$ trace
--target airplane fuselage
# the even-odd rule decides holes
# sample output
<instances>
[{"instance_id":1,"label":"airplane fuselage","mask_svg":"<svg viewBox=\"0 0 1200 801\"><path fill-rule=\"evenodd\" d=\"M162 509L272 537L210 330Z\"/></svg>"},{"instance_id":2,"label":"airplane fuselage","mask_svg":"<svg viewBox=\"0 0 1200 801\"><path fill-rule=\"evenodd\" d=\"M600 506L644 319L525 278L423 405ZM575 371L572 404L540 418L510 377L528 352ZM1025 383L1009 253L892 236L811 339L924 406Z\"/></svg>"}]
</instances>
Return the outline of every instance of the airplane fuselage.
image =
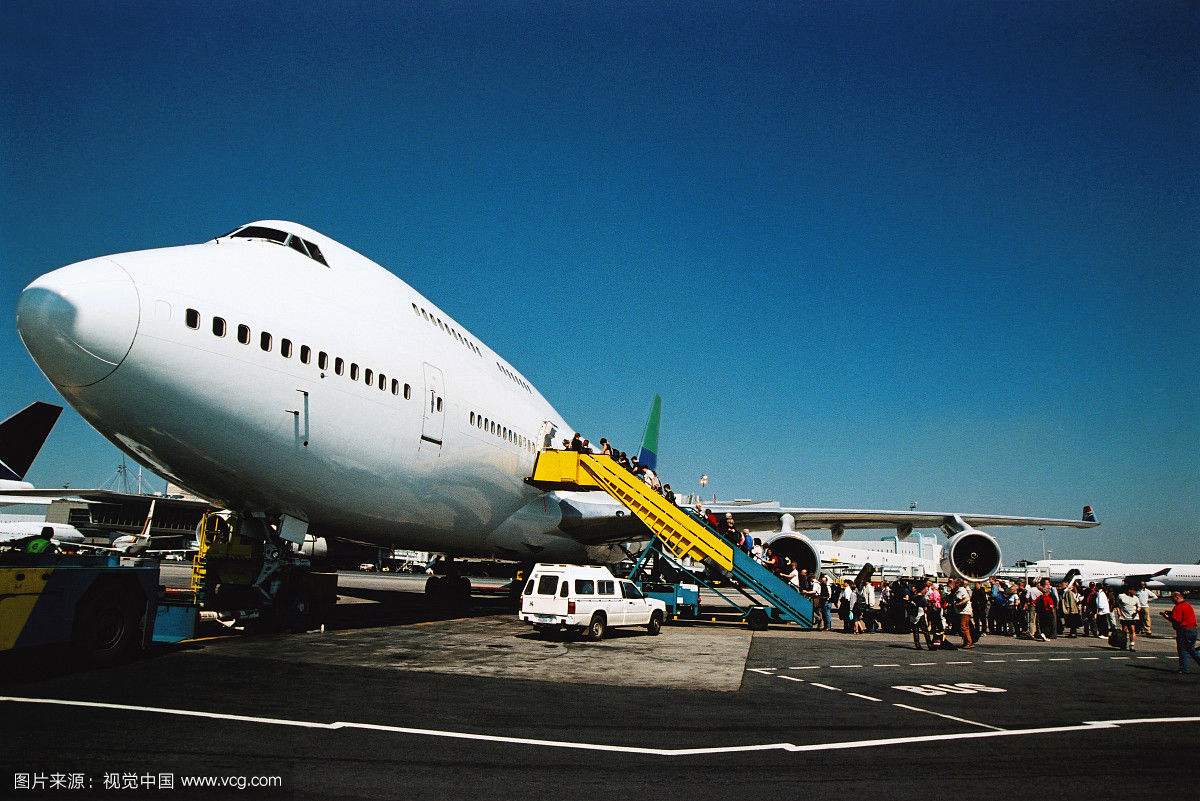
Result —
<instances>
[{"instance_id":1,"label":"airplane fuselage","mask_svg":"<svg viewBox=\"0 0 1200 801\"><path fill-rule=\"evenodd\" d=\"M1072 571L1077 571L1081 582L1086 585L1091 582L1106 583L1112 586L1120 586L1126 577L1135 576L1153 577L1144 583L1152 590L1200 590L1200 565L1193 564L1141 563L1124 563L1096 560L1040 560L1036 563L1040 574L1049 577L1052 582L1062 581ZM1165 570L1166 574L1155 576Z\"/></svg>"},{"instance_id":2,"label":"airplane fuselage","mask_svg":"<svg viewBox=\"0 0 1200 801\"><path fill-rule=\"evenodd\" d=\"M47 274L26 288L18 306L18 326L26 345L44 372L85 419L118 447L182 486L246 514L287 515L309 522L309 532L330 538L451 553L526 556L541 552L579 556L580 544L557 529L563 514L558 503L523 482L546 439L573 433L558 413L515 368L402 280L370 260L314 231L288 222L257 223L318 246L322 261L278 242L227 236L202 244L134 252L81 262ZM500 289L484 275L475 276L481 303Z\"/></svg>"}]
</instances>

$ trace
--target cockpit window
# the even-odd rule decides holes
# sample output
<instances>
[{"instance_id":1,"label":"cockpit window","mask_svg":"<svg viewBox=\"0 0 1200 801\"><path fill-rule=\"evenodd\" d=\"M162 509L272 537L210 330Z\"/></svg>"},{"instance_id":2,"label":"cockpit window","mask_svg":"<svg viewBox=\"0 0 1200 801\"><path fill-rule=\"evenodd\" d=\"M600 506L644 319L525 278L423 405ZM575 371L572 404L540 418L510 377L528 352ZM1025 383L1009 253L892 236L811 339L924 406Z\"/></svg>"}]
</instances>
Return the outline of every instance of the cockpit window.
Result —
<instances>
[{"instance_id":1,"label":"cockpit window","mask_svg":"<svg viewBox=\"0 0 1200 801\"><path fill-rule=\"evenodd\" d=\"M234 238L246 238L263 239L282 244L284 244L289 235L284 232L260 226L248 226L231 235Z\"/></svg>"},{"instance_id":2,"label":"cockpit window","mask_svg":"<svg viewBox=\"0 0 1200 801\"><path fill-rule=\"evenodd\" d=\"M316 244L305 239L304 242L307 247L312 258L322 264L328 267L329 266L322 253Z\"/></svg>"},{"instance_id":3,"label":"cockpit window","mask_svg":"<svg viewBox=\"0 0 1200 801\"><path fill-rule=\"evenodd\" d=\"M287 242L288 246L306 256L310 256L306 248L305 249L304 241L298 237L292 235Z\"/></svg>"},{"instance_id":4,"label":"cockpit window","mask_svg":"<svg viewBox=\"0 0 1200 801\"><path fill-rule=\"evenodd\" d=\"M329 266L322 252L316 244L295 235L279 230L256 225L249 225L225 235L231 238L243 238L264 240L287 246L327 267Z\"/></svg>"}]
</instances>

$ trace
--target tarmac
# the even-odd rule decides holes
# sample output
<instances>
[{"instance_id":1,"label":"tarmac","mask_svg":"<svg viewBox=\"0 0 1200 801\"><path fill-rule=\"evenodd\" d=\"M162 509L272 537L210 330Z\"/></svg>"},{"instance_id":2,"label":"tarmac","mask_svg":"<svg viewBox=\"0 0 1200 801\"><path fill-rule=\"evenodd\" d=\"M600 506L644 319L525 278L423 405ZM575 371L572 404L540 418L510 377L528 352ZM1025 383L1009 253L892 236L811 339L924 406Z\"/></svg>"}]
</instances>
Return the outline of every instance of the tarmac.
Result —
<instances>
[{"instance_id":1,"label":"tarmac","mask_svg":"<svg viewBox=\"0 0 1200 801\"><path fill-rule=\"evenodd\" d=\"M1136 652L1115 651L1099 638L1059 639L1047 643L988 636L974 650L915 651L908 636L804 632L786 626L755 634L732 622L671 624L657 638L639 629L622 630L600 643L544 638L517 621L498 595L478 594L468 616L446 619L425 610L417 577L372 576L358 591L386 593L381 599L343 598L338 621L321 632L253 638L225 633L155 652L115 669L72 670L58 663L18 675L0 673L0 788L16 797L129 798L227 797L225 792L180 787L182 777L202 775L235 782L271 776L280 786L237 791L246 798L595 798L603 795L740 799L871 793L883 798L920 794L1062 793L1099 798L1141 793L1193 795L1200 776L1200 675L1178 676L1173 639L1140 639ZM15 775L81 774L87 782L76 790L13 790ZM104 790L105 776L174 776L174 789Z\"/></svg>"}]
</instances>

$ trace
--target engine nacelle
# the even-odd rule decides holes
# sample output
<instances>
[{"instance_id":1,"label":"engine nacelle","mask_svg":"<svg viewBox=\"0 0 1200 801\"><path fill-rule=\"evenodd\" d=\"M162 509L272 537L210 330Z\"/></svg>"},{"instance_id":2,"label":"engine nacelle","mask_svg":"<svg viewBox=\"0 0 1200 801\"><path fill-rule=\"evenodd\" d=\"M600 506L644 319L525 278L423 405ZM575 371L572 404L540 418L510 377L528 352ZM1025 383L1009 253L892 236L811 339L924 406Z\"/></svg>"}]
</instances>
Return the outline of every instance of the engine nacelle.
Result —
<instances>
[{"instance_id":1,"label":"engine nacelle","mask_svg":"<svg viewBox=\"0 0 1200 801\"><path fill-rule=\"evenodd\" d=\"M771 539L763 538L764 547L769 546L773 551L781 556L791 558L796 565L798 570L807 570L809 575L815 577L819 571L821 563L820 557L815 547L807 537L801 534L793 532L784 532L777 535L770 535Z\"/></svg>"},{"instance_id":2,"label":"engine nacelle","mask_svg":"<svg viewBox=\"0 0 1200 801\"><path fill-rule=\"evenodd\" d=\"M940 564L941 571L945 576L972 581L982 581L988 579L998 571L1002 562L1002 554L998 542L990 535L980 530L969 527L948 539L943 549Z\"/></svg>"}]
</instances>

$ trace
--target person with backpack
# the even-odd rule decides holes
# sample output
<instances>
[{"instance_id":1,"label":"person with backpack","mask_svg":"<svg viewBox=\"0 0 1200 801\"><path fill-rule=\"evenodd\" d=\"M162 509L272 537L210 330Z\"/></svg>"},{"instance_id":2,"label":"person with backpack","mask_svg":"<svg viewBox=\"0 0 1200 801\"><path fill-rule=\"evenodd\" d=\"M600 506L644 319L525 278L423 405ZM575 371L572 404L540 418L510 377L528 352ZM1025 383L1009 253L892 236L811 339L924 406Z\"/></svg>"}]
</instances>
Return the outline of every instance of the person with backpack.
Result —
<instances>
[{"instance_id":1,"label":"person with backpack","mask_svg":"<svg viewBox=\"0 0 1200 801\"><path fill-rule=\"evenodd\" d=\"M915 649L922 650L919 637L923 635L928 650L933 650L934 646L932 640L927 612L928 602L923 592L919 588L908 593L905 600L906 618L911 629Z\"/></svg>"}]
</instances>

